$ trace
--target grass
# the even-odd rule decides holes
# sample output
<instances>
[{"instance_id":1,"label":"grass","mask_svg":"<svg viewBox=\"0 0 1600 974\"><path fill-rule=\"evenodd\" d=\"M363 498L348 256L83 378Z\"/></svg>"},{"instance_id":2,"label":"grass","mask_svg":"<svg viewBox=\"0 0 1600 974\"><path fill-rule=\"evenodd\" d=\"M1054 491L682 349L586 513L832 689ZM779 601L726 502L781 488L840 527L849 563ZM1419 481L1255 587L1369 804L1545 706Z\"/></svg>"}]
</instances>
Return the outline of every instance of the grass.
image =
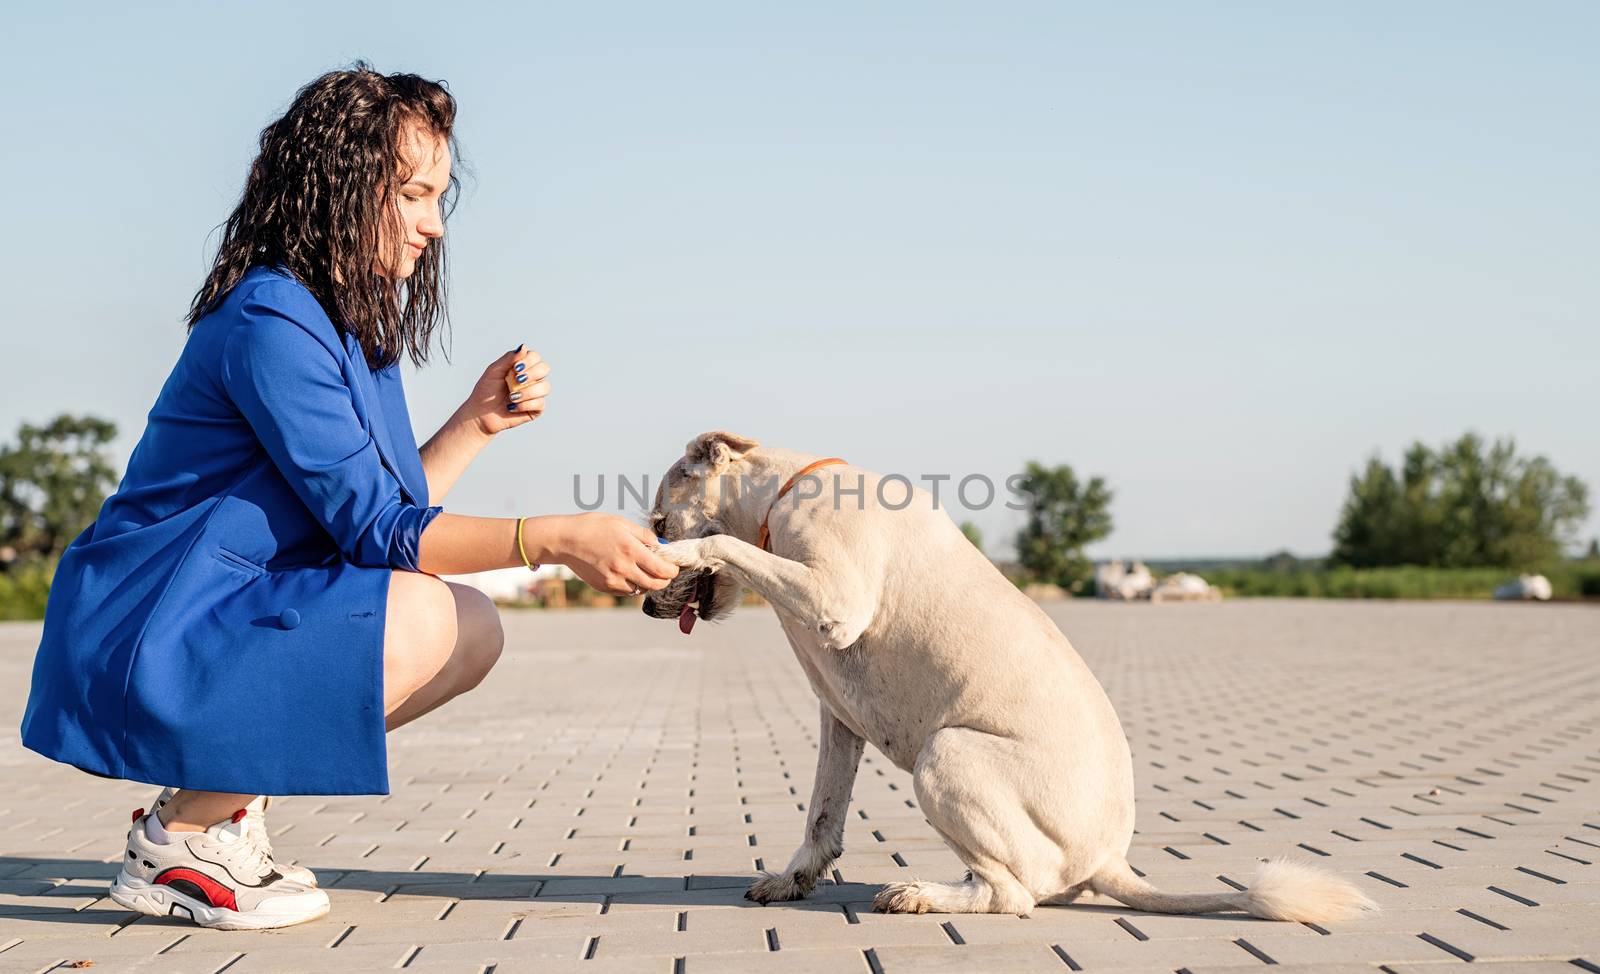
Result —
<instances>
[{"instance_id":1,"label":"grass","mask_svg":"<svg viewBox=\"0 0 1600 974\"><path fill-rule=\"evenodd\" d=\"M9 571L0 572L0 620L35 620L43 618L54 566L52 562L38 562L16 567Z\"/></svg>"},{"instance_id":2,"label":"grass","mask_svg":"<svg viewBox=\"0 0 1600 974\"><path fill-rule=\"evenodd\" d=\"M1409 566L1362 569L1342 567L1275 571L1263 568L1233 568L1205 572L1206 579L1230 596L1380 599L1489 599L1496 587L1516 577L1517 571L1497 568L1440 568ZM1535 573L1545 575L1551 582L1555 599L1600 598L1600 562L1566 562L1537 569Z\"/></svg>"}]
</instances>

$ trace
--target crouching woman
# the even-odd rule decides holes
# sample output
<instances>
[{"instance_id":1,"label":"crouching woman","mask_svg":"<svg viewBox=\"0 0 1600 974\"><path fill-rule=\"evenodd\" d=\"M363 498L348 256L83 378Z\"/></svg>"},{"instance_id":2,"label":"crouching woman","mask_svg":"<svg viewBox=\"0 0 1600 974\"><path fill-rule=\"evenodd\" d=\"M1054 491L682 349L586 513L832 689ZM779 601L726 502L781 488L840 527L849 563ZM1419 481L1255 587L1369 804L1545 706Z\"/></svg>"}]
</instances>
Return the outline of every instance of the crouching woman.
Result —
<instances>
[{"instance_id":1,"label":"crouching woman","mask_svg":"<svg viewBox=\"0 0 1600 974\"><path fill-rule=\"evenodd\" d=\"M557 561L604 591L620 595L660 589L677 570L652 553L653 537L639 525L608 515L481 518L444 512L439 504L488 441L543 414L550 367L522 345L490 364L459 408L419 450L412 433L398 362L425 363L444 309L444 223L456 183L451 173L456 102L443 85L409 74L382 75L359 65L316 78L266 130L211 270L191 303L188 340L157 398L119 488L61 559L51 592L22 730L26 747L94 774L167 786L134 817L112 899L131 910L233 929L283 926L323 916L330 906L311 871L275 860L263 823L267 795L388 793L385 734L478 685L500 654L503 635L495 607L477 592L434 576Z\"/></svg>"}]
</instances>

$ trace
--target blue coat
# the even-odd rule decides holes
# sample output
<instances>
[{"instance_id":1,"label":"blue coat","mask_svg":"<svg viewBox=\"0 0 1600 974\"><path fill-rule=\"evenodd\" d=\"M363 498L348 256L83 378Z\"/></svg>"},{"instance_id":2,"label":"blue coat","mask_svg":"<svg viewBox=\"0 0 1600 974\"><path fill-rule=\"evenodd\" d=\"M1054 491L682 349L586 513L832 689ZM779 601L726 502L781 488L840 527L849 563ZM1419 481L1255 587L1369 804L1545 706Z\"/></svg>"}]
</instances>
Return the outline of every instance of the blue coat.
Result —
<instances>
[{"instance_id":1,"label":"blue coat","mask_svg":"<svg viewBox=\"0 0 1600 974\"><path fill-rule=\"evenodd\" d=\"M408 417L398 366L372 371L356 341L337 330L307 288L283 270L257 266L196 326L154 406L120 487L63 555L53 581L21 734L27 748L96 774L170 786L252 794L380 794L388 791L383 702L383 646L387 593L392 569L416 571L419 535L440 509L428 506L428 489Z\"/></svg>"}]
</instances>

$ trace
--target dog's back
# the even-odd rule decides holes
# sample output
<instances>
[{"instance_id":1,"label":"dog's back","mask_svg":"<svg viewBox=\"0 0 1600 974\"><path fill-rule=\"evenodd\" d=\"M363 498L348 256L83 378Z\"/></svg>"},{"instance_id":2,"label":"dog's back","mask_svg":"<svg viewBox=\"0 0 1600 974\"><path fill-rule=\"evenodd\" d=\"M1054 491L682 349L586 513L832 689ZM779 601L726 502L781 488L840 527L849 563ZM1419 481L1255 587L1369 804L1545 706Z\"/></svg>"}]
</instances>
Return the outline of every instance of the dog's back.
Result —
<instances>
[{"instance_id":1,"label":"dog's back","mask_svg":"<svg viewBox=\"0 0 1600 974\"><path fill-rule=\"evenodd\" d=\"M902 767L911 768L923 740L942 727L969 726L1012 739L1038 741L1066 732L1079 737L1078 747L1097 751L1117 778L1129 761L1124 734L1103 689L1054 622L967 539L929 492L888 483L872 472L849 466L838 472L846 492L841 503L825 503L826 495L793 512L782 528L787 540L851 565L865 584L876 585L876 611L857 643L844 653L813 653L797 642L796 652L809 656L829 685L830 704L847 709L861 726L857 729Z\"/></svg>"}]
</instances>

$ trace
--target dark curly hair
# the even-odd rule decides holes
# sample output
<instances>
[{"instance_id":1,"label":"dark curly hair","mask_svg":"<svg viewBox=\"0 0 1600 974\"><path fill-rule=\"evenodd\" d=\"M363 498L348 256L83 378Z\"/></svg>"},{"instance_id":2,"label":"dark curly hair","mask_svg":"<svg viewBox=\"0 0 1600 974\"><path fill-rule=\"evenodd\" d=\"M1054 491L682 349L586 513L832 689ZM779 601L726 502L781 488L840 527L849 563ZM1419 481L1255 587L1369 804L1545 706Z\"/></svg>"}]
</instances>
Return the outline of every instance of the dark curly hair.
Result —
<instances>
[{"instance_id":1,"label":"dark curly hair","mask_svg":"<svg viewBox=\"0 0 1600 974\"><path fill-rule=\"evenodd\" d=\"M384 75L357 61L350 69L326 73L301 88L284 115L261 131L260 152L252 164L240 202L228 218L213 267L191 303L186 320L190 328L219 303L253 265L282 265L308 287L333 322L358 339L370 368L394 365L403 351L418 366L426 361L436 328L447 323L444 238L428 245L407 280L390 280L373 272L380 245L382 221L389 221L396 263L407 236L394 198L410 173L400 145L408 126L418 125L445 141L454 158L455 101L445 84L404 73ZM444 217L453 210L460 185L453 172L442 198Z\"/></svg>"}]
</instances>

